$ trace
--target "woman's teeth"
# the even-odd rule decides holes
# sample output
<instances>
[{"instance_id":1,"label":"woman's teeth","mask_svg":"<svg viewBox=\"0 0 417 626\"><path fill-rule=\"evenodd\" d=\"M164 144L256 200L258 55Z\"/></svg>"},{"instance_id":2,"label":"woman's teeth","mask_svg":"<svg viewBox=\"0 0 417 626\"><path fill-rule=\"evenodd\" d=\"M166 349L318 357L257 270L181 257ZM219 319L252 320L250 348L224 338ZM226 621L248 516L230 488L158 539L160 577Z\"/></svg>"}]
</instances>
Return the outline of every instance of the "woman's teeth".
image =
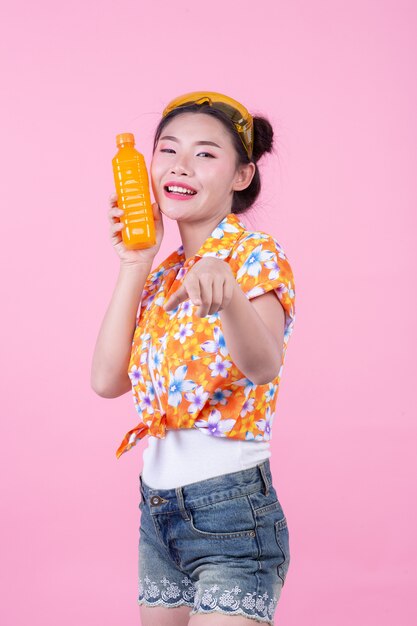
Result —
<instances>
[{"instance_id":1,"label":"woman's teeth","mask_svg":"<svg viewBox=\"0 0 417 626\"><path fill-rule=\"evenodd\" d=\"M195 195L196 192L181 187L173 186L168 186L167 189L170 192L180 193L192 195Z\"/></svg>"}]
</instances>

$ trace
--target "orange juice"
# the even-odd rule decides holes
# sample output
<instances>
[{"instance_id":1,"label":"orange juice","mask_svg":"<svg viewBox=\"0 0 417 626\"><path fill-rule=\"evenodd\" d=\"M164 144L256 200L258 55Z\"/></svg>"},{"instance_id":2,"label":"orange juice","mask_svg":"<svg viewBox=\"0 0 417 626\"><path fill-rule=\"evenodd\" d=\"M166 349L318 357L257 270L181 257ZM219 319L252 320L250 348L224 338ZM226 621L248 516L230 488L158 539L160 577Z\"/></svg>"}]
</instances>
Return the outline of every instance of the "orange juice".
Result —
<instances>
[{"instance_id":1,"label":"orange juice","mask_svg":"<svg viewBox=\"0 0 417 626\"><path fill-rule=\"evenodd\" d=\"M118 205L124 212L120 219L126 226L121 230L123 243L127 249L141 249L150 247L156 244L156 237L151 198L150 197L149 179L144 156L134 148L135 140L133 133L121 133L116 136L116 144L119 149L112 161L113 172Z\"/></svg>"}]
</instances>

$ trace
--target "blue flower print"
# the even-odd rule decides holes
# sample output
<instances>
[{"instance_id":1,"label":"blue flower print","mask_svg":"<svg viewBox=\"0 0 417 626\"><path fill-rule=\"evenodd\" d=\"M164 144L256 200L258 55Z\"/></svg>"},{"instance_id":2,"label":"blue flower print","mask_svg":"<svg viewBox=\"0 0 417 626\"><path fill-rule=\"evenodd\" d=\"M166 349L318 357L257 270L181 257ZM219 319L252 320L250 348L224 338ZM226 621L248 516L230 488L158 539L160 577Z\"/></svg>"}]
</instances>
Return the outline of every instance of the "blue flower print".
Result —
<instances>
[{"instance_id":1,"label":"blue flower print","mask_svg":"<svg viewBox=\"0 0 417 626\"><path fill-rule=\"evenodd\" d=\"M232 224L228 223L228 222L225 217L217 226L213 231L212 233L212 237L220 240L224 237L224 233L227 232L232 233L236 233L236 234L240 231L237 227Z\"/></svg>"},{"instance_id":2,"label":"blue flower print","mask_svg":"<svg viewBox=\"0 0 417 626\"><path fill-rule=\"evenodd\" d=\"M206 318L210 324L211 324L217 321L220 316L219 317L219 312L216 312L210 315L207 315Z\"/></svg>"},{"instance_id":3,"label":"blue flower print","mask_svg":"<svg viewBox=\"0 0 417 626\"><path fill-rule=\"evenodd\" d=\"M287 291L287 286L282 283L280 283L275 289L275 290L277 293L278 297ZM279 298L280 300L282 299L280 298Z\"/></svg>"},{"instance_id":4,"label":"blue flower print","mask_svg":"<svg viewBox=\"0 0 417 626\"><path fill-rule=\"evenodd\" d=\"M269 441L271 437L271 432L272 420L273 416L271 414L270 407L268 406L265 412L265 418L255 422L258 429L264 432L263 440Z\"/></svg>"},{"instance_id":5,"label":"blue flower print","mask_svg":"<svg viewBox=\"0 0 417 626\"><path fill-rule=\"evenodd\" d=\"M162 307L166 299L164 295L162 294L156 298L155 299L155 304L160 307Z\"/></svg>"},{"instance_id":6,"label":"blue flower print","mask_svg":"<svg viewBox=\"0 0 417 626\"><path fill-rule=\"evenodd\" d=\"M288 292L291 298L294 298L295 296L295 292L292 286L292 282L290 281L288 281ZM294 318L295 320L295 317Z\"/></svg>"},{"instance_id":7,"label":"blue flower print","mask_svg":"<svg viewBox=\"0 0 417 626\"><path fill-rule=\"evenodd\" d=\"M150 365L154 371L154 369L156 369L160 370L161 368L162 363L162 359L158 349L153 345L151 344L150 348L149 349L149 357Z\"/></svg>"},{"instance_id":8,"label":"blue flower print","mask_svg":"<svg viewBox=\"0 0 417 626\"><path fill-rule=\"evenodd\" d=\"M235 248L230 258L236 259L245 249L244 242L248 241L251 239L261 240L265 240L269 239L269 235L256 231L242 238L239 243Z\"/></svg>"},{"instance_id":9,"label":"blue flower print","mask_svg":"<svg viewBox=\"0 0 417 626\"><path fill-rule=\"evenodd\" d=\"M252 412L254 409L254 405L255 399L251 398L246 400L245 401L239 414L243 417L249 412Z\"/></svg>"},{"instance_id":10,"label":"blue flower print","mask_svg":"<svg viewBox=\"0 0 417 626\"><path fill-rule=\"evenodd\" d=\"M287 260L286 254L284 250L279 243L275 239L275 245L279 258L284 259L282 260Z\"/></svg>"},{"instance_id":11,"label":"blue flower print","mask_svg":"<svg viewBox=\"0 0 417 626\"><path fill-rule=\"evenodd\" d=\"M269 384L268 382L268 388L266 392L264 393L265 401L268 403L272 401L276 392L278 388L278 385L270 382Z\"/></svg>"},{"instance_id":12,"label":"blue flower print","mask_svg":"<svg viewBox=\"0 0 417 626\"><path fill-rule=\"evenodd\" d=\"M221 413L216 409L214 409L210 412L208 421L199 419L195 421L195 426L201 429L204 434L216 436L222 436L226 433L230 432L233 428L236 422L236 419L221 419Z\"/></svg>"},{"instance_id":13,"label":"blue flower print","mask_svg":"<svg viewBox=\"0 0 417 626\"><path fill-rule=\"evenodd\" d=\"M151 334L148 332L143 332L145 333L141 333L140 337L141 345L141 350L145 350L148 346L148 342L149 342L151 338ZM134 343L133 341L132 344Z\"/></svg>"},{"instance_id":14,"label":"blue flower print","mask_svg":"<svg viewBox=\"0 0 417 626\"><path fill-rule=\"evenodd\" d=\"M192 380L184 380L187 370L187 365L182 365L177 367L174 374L169 371L168 403L168 405L176 407L182 402L182 392L191 391L198 385Z\"/></svg>"},{"instance_id":15,"label":"blue flower print","mask_svg":"<svg viewBox=\"0 0 417 626\"><path fill-rule=\"evenodd\" d=\"M268 278L271 280L278 278L280 272L280 268L277 262L275 257L265 262L265 267L266 267L271 270L268 275Z\"/></svg>"},{"instance_id":16,"label":"blue flower print","mask_svg":"<svg viewBox=\"0 0 417 626\"><path fill-rule=\"evenodd\" d=\"M178 314L178 319L181 319L185 316L190 317L193 315L193 306L194 306L189 298L181 303L182 305Z\"/></svg>"},{"instance_id":17,"label":"blue flower print","mask_svg":"<svg viewBox=\"0 0 417 626\"><path fill-rule=\"evenodd\" d=\"M150 307L152 303L156 296L156 294L152 293L148 295L144 295L142 302L142 304L148 308Z\"/></svg>"},{"instance_id":18,"label":"blue flower print","mask_svg":"<svg viewBox=\"0 0 417 626\"><path fill-rule=\"evenodd\" d=\"M184 324L180 324L179 331L173 335L176 340L179 340L181 344L183 344L187 337L191 336L195 333L192 329L192 323L191 322Z\"/></svg>"},{"instance_id":19,"label":"blue flower print","mask_svg":"<svg viewBox=\"0 0 417 626\"><path fill-rule=\"evenodd\" d=\"M240 386L244 386L244 392L245 396L248 396L256 385L256 384L246 377L233 382L233 385Z\"/></svg>"},{"instance_id":20,"label":"blue flower print","mask_svg":"<svg viewBox=\"0 0 417 626\"><path fill-rule=\"evenodd\" d=\"M161 375L157 375L156 384L156 390L158 395L160 396L166 393L166 391L164 383L165 381L165 377Z\"/></svg>"},{"instance_id":21,"label":"blue flower print","mask_svg":"<svg viewBox=\"0 0 417 626\"><path fill-rule=\"evenodd\" d=\"M169 333L167 330L162 337L158 338L159 344L160 342L161 351L164 352L166 351L168 339L169 339Z\"/></svg>"},{"instance_id":22,"label":"blue flower print","mask_svg":"<svg viewBox=\"0 0 417 626\"><path fill-rule=\"evenodd\" d=\"M146 381L146 393L139 389L139 396L140 406L143 411L147 411L149 415L150 414L154 414L153 402L155 395L153 385L151 381Z\"/></svg>"},{"instance_id":23,"label":"blue flower print","mask_svg":"<svg viewBox=\"0 0 417 626\"><path fill-rule=\"evenodd\" d=\"M183 267L181 267L181 268L178 272L176 276L176 279L180 281L184 276L186 273L187 269Z\"/></svg>"},{"instance_id":24,"label":"blue flower print","mask_svg":"<svg viewBox=\"0 0 417 626\"><path fill-rule=\"evenodd\" d=\"M143 412L140 405L136 394L132 388L132 390L133 400L135 409L141 418L142 418L143 414Z\"/></svg>"},{"instance_id":25,"label":"blue flower print","mask_svg":"<svg viewBox=\"0 0 417 626\"><path fill-rule=\"evenodd\" d=\"M211 252L207 252L203 255L206 257L215 257L220 259L223 260L227 259L230 253L230 249L219 249L216 251Z\"/></svg>"},{"instance_id":26,"label":"blue flower print","mask_svg":"<svg viewBox=\"0 0 417 626\"><path fill-rule=\"evenodd\" d=\"M128 373L128 375L131 381L133 387L143 382L143 376L141 368L139 368L135 365L133 365L131 369Z\"/></svg>"},{"instance_id":27,"label":"blue flower print","mask_svg":"<svg viewBox=\"0 0 417 626\"><path fill-rule=\"evenodd\" d=\"M255 437L254 434L249 431L246 431L245 438L246 440L251 441L262 441L264 440L264 436L261 434L257 434Z\"/></svg>"},{"instance_id":28,"label":"blue flower print","mask_svg":"<svg viewBox=\"0 0 417 626\"><path fill-rule=\"evenodd\" d=\"M210 399L209 404L213 405L214 404L226 405L228 401L229 396L232 394L232 390L226 389L217 388L212 394Z\"/></svg>"},{"instance_id":29,"label":"blue flower print","mask_svg":"<svg viewBox=\"0 0 417 626\"><path fill-rule=\"evenodd\" d=\"M164 274L166 270L165 267L162 266L158 271L152 274L152 276L151 285L153 286L157 283L158 283L160 279Z\"/></svg>"},{"instance_id":30,"label":"blue flower print","mask_svg":"<svg viewBox=\"0 0 417 626\"><path fill-rule=\"evenodd\" d=\"M169 320L171 320L176 317L176 316L181 305L182 304L180 304L175 307L175 308L171 310L166 312L169 318ZM165 299L164 302L166 301Z\"/></svg>"},{"instance_id":31,"label":"blue flower print","mask_svg":"<svg viewBox=\"0 0 417 626\"><path fill-rule=\"evenodd\" d=\"M262 269L262 263L269 261L274 257L274 252L267 250L262 250L262 243L253 250L237 272L236 277L239 280L242 276L246 274L252 277L258 277Z\"/></svg>"},{"instance_id":32,"label":"blue flower print","mask_svg":"<svg viewBox=\"0 0 417 626\"><path fill-rule=\"evenodd\" d=\"M215 326L213 330L214 337L214 341L210 340L206 341L201 344L201 348L205 351L211 353L217 352L219 351L223 356L227 356L229 354L223 334L218 326Z\"/></svg>"},{"instance_id":33,"label":"blue flower print","mask_svg":"<svg viewBox=\"0 0 417 626\"><path fill-rule=\"evenodd\" d=\"M204 391L204 386L198 386L195 391L195 393L191 392L185 393L185 397L190 403L188 408L188 412L191 413L200 412L203 407L204 406L209 395L209 393Z\"/></svg>"},{"instance_id":34,"label":"blue flower print","mask_svg":"<svg viewBox=\"0 0 417 626\"><path fill-rule=\"evenodd\" d=\"M213 377L221 375L222 377L227 378L228 374L227 370L233 365L232 361L226 360L222 360L221 355L216 355L214 363L210 363L208 367L212 370L211 375Z\"/></svg>"},{"instance_id":35,"label":"blue flower print","mask_svg":"<svg viewBox=\"0 0 417 626\"><path fill-rule=\"evenodd\" d=\"M265 240L269 238L270 236L267 234L260 231L254 231L246 236L244 240L245 241L252 239L258 239Z\"/></svg>"}]
</instances>

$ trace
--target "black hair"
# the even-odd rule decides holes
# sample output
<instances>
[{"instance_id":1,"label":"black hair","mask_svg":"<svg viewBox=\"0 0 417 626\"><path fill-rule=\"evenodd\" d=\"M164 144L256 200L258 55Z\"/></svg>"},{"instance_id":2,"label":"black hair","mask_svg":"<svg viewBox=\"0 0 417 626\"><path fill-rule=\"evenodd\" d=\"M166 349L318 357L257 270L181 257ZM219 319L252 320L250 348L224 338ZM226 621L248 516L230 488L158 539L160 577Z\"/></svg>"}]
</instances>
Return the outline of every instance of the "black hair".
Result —
<instances>
[{"instance_id":1,"label":"black hair","mask_svg":"<svg viewBox=\"0 0 417 626\"><path fill-rule=\"evenodd\" d=\"M234 191L233 195L231 212L237 214L245 213L255 202L261 190L261 181L260 174L257 163L264 153L269 153L273 151L273 146L274 132L272 126L267 118L258 116L253 116L253 133L254 141L252 159L249 158L241 139L237 132L233 123L227 115L221 111L212 107L207 103L200 104L192 104L174 109L160 120L155 132L153 150L153 154L162 131L168 122L174 117L182 113L190 112L201 113L211 115L221 121L232 139L236 155L236 167L252 162L255 164L255 172L248 187L240 191Z\"/></svg>"}]
</instances>

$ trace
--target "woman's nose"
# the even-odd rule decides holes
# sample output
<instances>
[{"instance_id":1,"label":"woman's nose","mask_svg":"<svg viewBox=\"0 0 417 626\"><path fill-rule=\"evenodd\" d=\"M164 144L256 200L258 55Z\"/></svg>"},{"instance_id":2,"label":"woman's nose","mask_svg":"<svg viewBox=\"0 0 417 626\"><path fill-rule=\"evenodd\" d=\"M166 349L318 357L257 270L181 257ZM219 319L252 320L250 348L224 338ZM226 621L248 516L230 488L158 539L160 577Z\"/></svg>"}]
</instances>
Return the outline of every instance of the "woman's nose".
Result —
<instances>
[{"instance_id":1,"label":"woman's nose","mask_svg":"<svg viewBox=\"0 0 417 626\"><path fill-rule=\"evenodd\" d=\"M178 160L173 164L172 169L172 173L180 174L181 173L191 174L191 170L186 159L184 158L178 158Z\"/></svg>"}]
</instances>

